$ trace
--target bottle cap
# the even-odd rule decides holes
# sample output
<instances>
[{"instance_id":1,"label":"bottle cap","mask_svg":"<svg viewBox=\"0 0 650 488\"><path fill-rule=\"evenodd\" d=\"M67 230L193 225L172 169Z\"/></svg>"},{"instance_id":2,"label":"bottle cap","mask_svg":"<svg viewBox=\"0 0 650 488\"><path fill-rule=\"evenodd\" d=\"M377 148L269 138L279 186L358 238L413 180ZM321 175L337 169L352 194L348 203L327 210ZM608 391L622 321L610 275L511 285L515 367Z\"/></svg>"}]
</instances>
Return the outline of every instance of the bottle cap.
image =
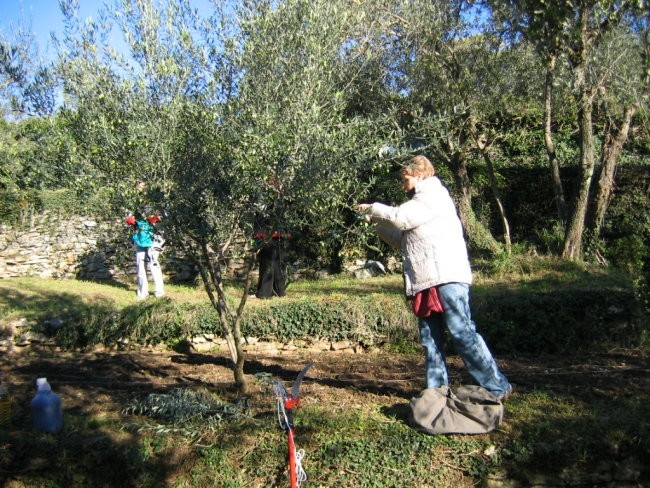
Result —
<instances>
[{"instance_id":1,"label":"bottle cap","mask_svg":"<svg viewBox=\"0 0 650 488\"><path fill-rule=\"evenodd\" d=\"M51 391L51 388L48 382L47 383L47 378L39 378L36 380L37 390L40 391Z\"/></svg>"}]
</instances>

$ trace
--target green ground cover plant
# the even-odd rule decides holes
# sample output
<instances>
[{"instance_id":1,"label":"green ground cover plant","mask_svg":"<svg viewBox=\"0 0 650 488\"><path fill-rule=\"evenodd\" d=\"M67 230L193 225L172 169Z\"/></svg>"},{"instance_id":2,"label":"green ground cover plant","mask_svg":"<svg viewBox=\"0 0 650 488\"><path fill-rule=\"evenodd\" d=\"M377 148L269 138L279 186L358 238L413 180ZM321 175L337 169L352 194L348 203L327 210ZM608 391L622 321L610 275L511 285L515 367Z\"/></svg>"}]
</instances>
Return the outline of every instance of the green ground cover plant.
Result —
<instances>
[{"instance_id":1,"label":"green ground cover plant","mask_svg":"<svg viewBox=\"0 0 650 488\"><path fill-rule=\"evenodd\" d=\"M612 347L639 347L648 341L643 306L631 281L623 274L614 270L550 259L517 256L509 259L507 264L478 264L472 299L474 317L487 341L497 353L572 353L576 351L605 350ZM164 344L169 347L181 346L188 338L201 334L221 334L215 311L209 304L201 287L168 284L170 299L137 302L129 283L102 284L74 281L61 282L29 278L0 281L4 306L0 318L23 317L30 321L35 331L48 332L47 322L56 317L64 324L55 332L58 343L66 348L89 349L99 344L110 345L122 338L139 345ZM340 274L318 280L307 280L291 283L289 295L279 300L249 300L242 319L242 330L245 336L268 341L285 342L301 339L330 341L349 340L366 347L376 346L401 347L410 343L418 349L415 321L403 296L401 276L393 274L364 281ZM241 283L231 282L227 289L233 308L241 295Z\"/></svg>"},{"instance_id":2,"label":"green ground cover plant","mask_svg":"<svg viewBox=\"0 0 650 488\"><path fill-rule=\"evenodd\" d=\"M316 363L303 383L303 406L296 415L296 443L305 453L306 486L398 487L519 486L645 486L649 481L650 438L647 418L649 392L644 311L636 307L634 290L625 277L613 271L541 259L530 259L494 270L478 263L473 297L478 324L516 388L507 403L505 420L498 431L482 436L427 436L412 429L406 422L408 400L421 389L421 356L410 315L402 298L400 276L358 280L343 276L293 283L282 300L252 300L248 305L246 330L268 340L302 338L306 334L334 340L343 337L373 346L374 353L346 354L296 351L268 356L249 352L246 371L253 386L245 399L233 389L227 351L187 353L180 346L188 335L213 332L216 325L202 290L189 286L169 285L167 299L136 302L132 284L106 284L26 278L0 281L0 322L3 327L25 318L38 333L49 332L44 323L58 316L64 325L53 336L58 342L36 344L0 358L0 368L8 377L13 405L11 427L0 431L0 479L6 487L120 486L143 487L288 487L285 436L278 425L270 379L290 382L309 359ZM31 429L28 406L33 390L31 379L46 373L64 400L64 428L56 434L39 434ZM450 372L454 385L467 381L462 365L450 350ZM528 351L541 336L549 339L536 351ZM228 288L234 300L242 288L235 282ZM128 345L110 346L124 336L130 338ZM604 334L607 340L589 339Z\"/></svg>"}]
</instances>

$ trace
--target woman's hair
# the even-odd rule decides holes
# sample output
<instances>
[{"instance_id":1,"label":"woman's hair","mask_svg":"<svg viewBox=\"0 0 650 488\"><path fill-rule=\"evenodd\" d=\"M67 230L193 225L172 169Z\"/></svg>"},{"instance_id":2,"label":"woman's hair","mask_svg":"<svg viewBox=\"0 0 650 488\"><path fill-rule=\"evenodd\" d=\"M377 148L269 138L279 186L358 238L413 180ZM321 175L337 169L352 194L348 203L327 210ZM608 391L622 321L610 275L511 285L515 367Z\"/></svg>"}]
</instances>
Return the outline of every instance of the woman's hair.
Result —
<instances>
[{"instance_id":1,"label":"woman's hair","mask_svg":"<svg viewBox=\"0 0 650 488\"><path fill-rule=\"evenodd\" d=\"M422 155L419 155L412 158L409 163L402 168L400 172L402 176L406 175L416 177L420 177L425 178L430 177L435 175L435 170L432 164L429 159Z\"/></svg>"}]
</instances>

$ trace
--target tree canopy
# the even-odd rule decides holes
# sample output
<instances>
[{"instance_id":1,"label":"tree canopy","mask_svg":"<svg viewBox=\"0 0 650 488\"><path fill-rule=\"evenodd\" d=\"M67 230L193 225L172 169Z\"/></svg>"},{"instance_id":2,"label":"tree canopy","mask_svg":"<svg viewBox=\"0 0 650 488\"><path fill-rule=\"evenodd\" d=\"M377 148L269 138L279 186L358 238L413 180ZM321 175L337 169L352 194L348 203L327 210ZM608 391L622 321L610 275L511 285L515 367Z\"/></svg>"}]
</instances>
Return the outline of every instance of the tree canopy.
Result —
<instances>
[{"instance_id":1,"label":"tree canopy","mask_svg":"<svg viewBox=\"0 0 650 488\"><path fill-rule=\"evenodd\" d=\"M647 123L649 18L647 2L592 0L552 2L540 1L318 0L212 0L211 15L201 16L189 0L111 0L94 19L79 19L76 0L59 0L66 30L55 43L57 56L53 61L39 63L28 33L0 42L0 88L5 96L0 143L0 187L5 191L66 187L87 195L102 192L116 216L133 210L144 199L163 213L166 236L194 258L230 343L237 381L243 383L243 363L238 324L246 293L239 304L228 303L223 292L224 267L239 243L258 230L289 230L304 237L314 258L339 263L356 243L377 250L354 215L355 203L372 198L398 203L395 176L400 164L416 152L429 155L454 195L472 247L495 254L512 247L508 208L500 192L507 183L498 168L550 164L559 220L564 225L564 256L581 260L585 225L598 235L611 193L611 176L621 160L646 158L649 151ZM475 205L476 191L470 174L475 167L485 171L500 224ZM564 189L560 173L568 167L580 167L579 191ZM122 35L129 51L117 52L108 40L115 31ZM147 182L146 195L136 189L139 181Z\"/></svg>"}]
</instances>

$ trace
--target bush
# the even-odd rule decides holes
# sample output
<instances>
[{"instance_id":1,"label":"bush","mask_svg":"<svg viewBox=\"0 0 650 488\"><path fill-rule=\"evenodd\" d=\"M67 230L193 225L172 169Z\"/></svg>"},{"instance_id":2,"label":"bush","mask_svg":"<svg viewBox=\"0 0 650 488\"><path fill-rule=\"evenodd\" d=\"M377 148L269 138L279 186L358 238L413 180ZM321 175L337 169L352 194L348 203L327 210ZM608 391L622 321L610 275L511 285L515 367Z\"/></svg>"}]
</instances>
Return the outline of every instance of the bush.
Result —
<instances>
[{"instance_id":1,"label":"bush","mask_svg":"<svg viewBox=\"0 0 650 488\"><path fill-rule=\"evenodd\" d=\"M41 197L41 192L33 191L0 191L0 222L11 224L22 223L27 217L43 210L43 203Z\"/></svg>"},{"instance_id":2,"label":"bush","mask_svg":"<svg viewBox=\"0 0 650 488\"><path fill-rule=\"evenodd\" d=\"M106 189L100 189L88 195L81 195L70 189L59 189L57 190L26 190L0 191L0 221L12 225L24 225L30 216L46 213L66 216L87 215L105 216L110 211Z\"/></svg>"},{"instance_id":3,"label":"bush","mask_svg":"<svg viewBox=\"0 0 650 488\"><path fill-rule=\"evenodd\" d=\"M294 300L269 301L262 306L247 309L242 319L242 332L246 335L274 341L288 341L298 339L327 340L335 341L350 340L366 345L380 344L405 334L412 334L415 329L415 319L412 315L404 313L406 309L403 298L393 295L369 295L371 296L330 298L322 301L315 301L306 299Z\"/></svg>"},{"instance_id":4,"label":"bush","mask_svg":"<svg viewBox=\"0 0 650 488\"><path fill-rule=\"evenodd\" d=\"M62 347L85 349L100 344L112 345L121 340L140 345L149 344L165 344L172 345L189 337L203 333L214 333L219 330L218 316L210 304L188 305L168 300L149 300L120 309L112 308L97 308L96 304L91 307L80 307L75 312L62 316L64 325L56 334L57 340Z\"/></svg>"},{"instance_id":5,"label":"bush","mask_svg":"<svg viewBox=\"0 0 650 488\"><path fill-rule=\"evenodd\" d=\"M633 287L614 284L591 286L546 278L540 283L526 283L516 287L478 285L472 288L471 306L478 330L496 354L569 354L613 348L645 347L648 335L643 307ZM242 317L242 334L273 342L286 342L294 340L317 341L339 341L346 340L366 346L384 345L403 352L420 351L416 321L400 293L359 293L358 289L350 288L337 295L297 294L297 298L257 300L246 307ZM72 298L64 308L59 297L59 309L64 326L58 330L57 339L62 346L87 348L100 343L113 344L120 339L127 339L133 344L176 344L190 337L207 333L222 336L218 315L208 302L186 302L167 299L138 302L120 308L108 302L73 305Z\"/></svg>"},{"instance_id":6,"label":"bush","mask_svg":"<svg viewBox=\"0 0 650 488\"><path fill-rule=\"evenodd\" d=\"M540 353L569 354L614 347L637 347L642 345L644 333L641 318L642 311L632 289L601 288L597 289L560 289L548 291L512 290L493 291L477 294L473 298L474 317L482 334L492 350L498 353L515 354L519 353L534 354Z\"/></svg>"}]
</instances>

